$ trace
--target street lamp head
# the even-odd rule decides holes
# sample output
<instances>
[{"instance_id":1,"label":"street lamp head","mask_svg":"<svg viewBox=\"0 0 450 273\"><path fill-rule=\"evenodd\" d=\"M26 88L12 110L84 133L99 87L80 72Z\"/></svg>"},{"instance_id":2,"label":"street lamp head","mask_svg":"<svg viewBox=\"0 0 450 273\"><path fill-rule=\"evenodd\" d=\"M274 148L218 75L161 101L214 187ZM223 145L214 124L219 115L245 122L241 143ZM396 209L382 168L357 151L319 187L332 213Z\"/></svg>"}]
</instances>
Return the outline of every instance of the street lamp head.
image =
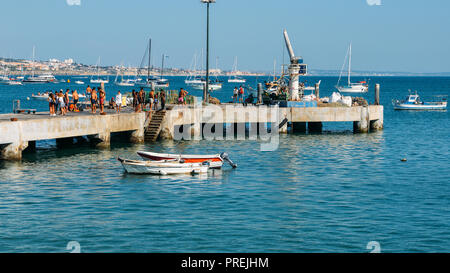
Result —
<instances>
[{"instance_id":1,"label":"street lamp head","mask_svg":"<svg viewBox=\"0 0 450 273\"><path fill-rule=\"evenodd\" d=\"M201 0L202 3L214 3L217 1L215 0Z\"/></svg>"}]
</instances>

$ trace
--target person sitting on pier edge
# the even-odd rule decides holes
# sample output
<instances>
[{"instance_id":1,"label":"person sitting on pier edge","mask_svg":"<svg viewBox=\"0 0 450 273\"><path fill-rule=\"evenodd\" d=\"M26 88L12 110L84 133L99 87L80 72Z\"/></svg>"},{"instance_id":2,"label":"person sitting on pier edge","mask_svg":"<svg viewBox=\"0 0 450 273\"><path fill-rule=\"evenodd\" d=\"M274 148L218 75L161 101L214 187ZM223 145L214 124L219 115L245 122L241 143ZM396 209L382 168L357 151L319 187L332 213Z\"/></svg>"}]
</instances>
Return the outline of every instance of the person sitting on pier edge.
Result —
<instances>
[{"instance_id":1,"label":"person sitting on pier edge","mask_svg":"<svg viewBox=\"0 0 450 273\"><path fill-rule=\"evenodd\" d=\"M253 104L253 102L255 98L252 92L245 100L244 102L244 106L247 106L249 104Z\"/></svg>"},{"instance_id":2,"label":"person sitting on pier edge","mask_svg":"<svg viewBox=\"0 0 450 273\"><path fill-rule=\"evenodd\" d=\"M114 97L111 97L110 101L109 102L108 109L115 109L116 106Z\"/></svg>"},{"instance_id":3,"label":"person sitting on pier edge","mask_svg":"<svg viewBox=\"0 0 450 273\"><path fill-rule=\"evenodd\" d=\"M122 96L120 90L119 90L115 98L116 110L116 112L120 114L122 102Z\"/></svg>"},{"instance_id":4,"label":"person sitting on pier edge","mask_svg":"<svg viewBox=\"0 0 450 273\"><path fill-rule=\"evenodd\" d=\"M91 107L92 111L91 112L95 114L96 112L97 96L97 92L95 87L94 87L91 92Z\"/></svg>"}]
</instances>

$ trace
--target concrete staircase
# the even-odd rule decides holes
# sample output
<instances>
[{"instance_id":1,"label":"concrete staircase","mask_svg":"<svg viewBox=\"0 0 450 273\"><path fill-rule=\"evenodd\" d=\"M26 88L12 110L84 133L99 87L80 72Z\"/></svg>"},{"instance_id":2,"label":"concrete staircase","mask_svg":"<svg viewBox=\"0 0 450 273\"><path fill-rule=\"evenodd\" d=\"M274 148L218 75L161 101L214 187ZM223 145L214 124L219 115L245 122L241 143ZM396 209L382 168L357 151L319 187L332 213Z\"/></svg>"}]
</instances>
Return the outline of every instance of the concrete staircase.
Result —
<instances>
[{"instance_id":1,"label":"concrete staircase","mask_svg":"<svg viewBox=\"0 0 450 273\"><path fill-rule=\"evenodd\" d=\"M161 131L161 125L164 119L166 114L166 110L163 110L159 111L154 111L152 114L151 120L145 130L145 141L148 142L155 142L157 139Z\"/></svg>"}]
</instances>

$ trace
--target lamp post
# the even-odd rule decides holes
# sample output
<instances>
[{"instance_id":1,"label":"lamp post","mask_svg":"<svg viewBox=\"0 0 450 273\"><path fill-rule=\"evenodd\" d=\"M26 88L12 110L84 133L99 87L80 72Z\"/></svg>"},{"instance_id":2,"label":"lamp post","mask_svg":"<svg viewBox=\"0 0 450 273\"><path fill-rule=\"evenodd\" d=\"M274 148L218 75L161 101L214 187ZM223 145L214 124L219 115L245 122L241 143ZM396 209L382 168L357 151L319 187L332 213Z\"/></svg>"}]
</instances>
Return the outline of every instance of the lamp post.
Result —
<instances>
[{"instance_id":1,"label":"lamp post","mask_svg":"<svg viewBox=\"0 0 450 273\"><path fill-rule=\"evenodd\" d=\"M215 0L201 0L202 3L206 3L207 5L207 29L206 48L206 80L204 92L203 96L203 100L206 102L209 100L207 100L209 89L209 7L211 3L215 3L217 1Z\"/></svg>"}]
</instances>

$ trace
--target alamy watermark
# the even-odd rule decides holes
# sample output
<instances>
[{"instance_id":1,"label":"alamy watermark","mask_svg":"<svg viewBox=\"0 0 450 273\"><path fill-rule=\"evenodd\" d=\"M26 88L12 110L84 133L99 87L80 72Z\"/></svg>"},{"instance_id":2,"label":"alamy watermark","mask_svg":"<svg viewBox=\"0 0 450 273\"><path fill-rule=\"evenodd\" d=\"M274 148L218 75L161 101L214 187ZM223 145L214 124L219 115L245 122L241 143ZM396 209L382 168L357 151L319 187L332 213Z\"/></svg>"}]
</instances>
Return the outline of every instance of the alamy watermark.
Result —
<instances>
[{"instance_id":1,"label":"alamy watermark","mask_svg":"<svg viewBox=\"0 0 450 273\"><path fill-rule=\"evenodd\" d=\"M276 106L271 107L261 106L224 105L226 106L210 105L205 106L199 105L194 107L188 107L176 106L169 114L169 119L173 124L174 131L172 136L176 140L199 140L201 139L223 141L236 139L241 140L249 139L252 140L260 140L260 151L274 151L278 149L279 143L280 108Z\"/></svg>"}]
</instances>

